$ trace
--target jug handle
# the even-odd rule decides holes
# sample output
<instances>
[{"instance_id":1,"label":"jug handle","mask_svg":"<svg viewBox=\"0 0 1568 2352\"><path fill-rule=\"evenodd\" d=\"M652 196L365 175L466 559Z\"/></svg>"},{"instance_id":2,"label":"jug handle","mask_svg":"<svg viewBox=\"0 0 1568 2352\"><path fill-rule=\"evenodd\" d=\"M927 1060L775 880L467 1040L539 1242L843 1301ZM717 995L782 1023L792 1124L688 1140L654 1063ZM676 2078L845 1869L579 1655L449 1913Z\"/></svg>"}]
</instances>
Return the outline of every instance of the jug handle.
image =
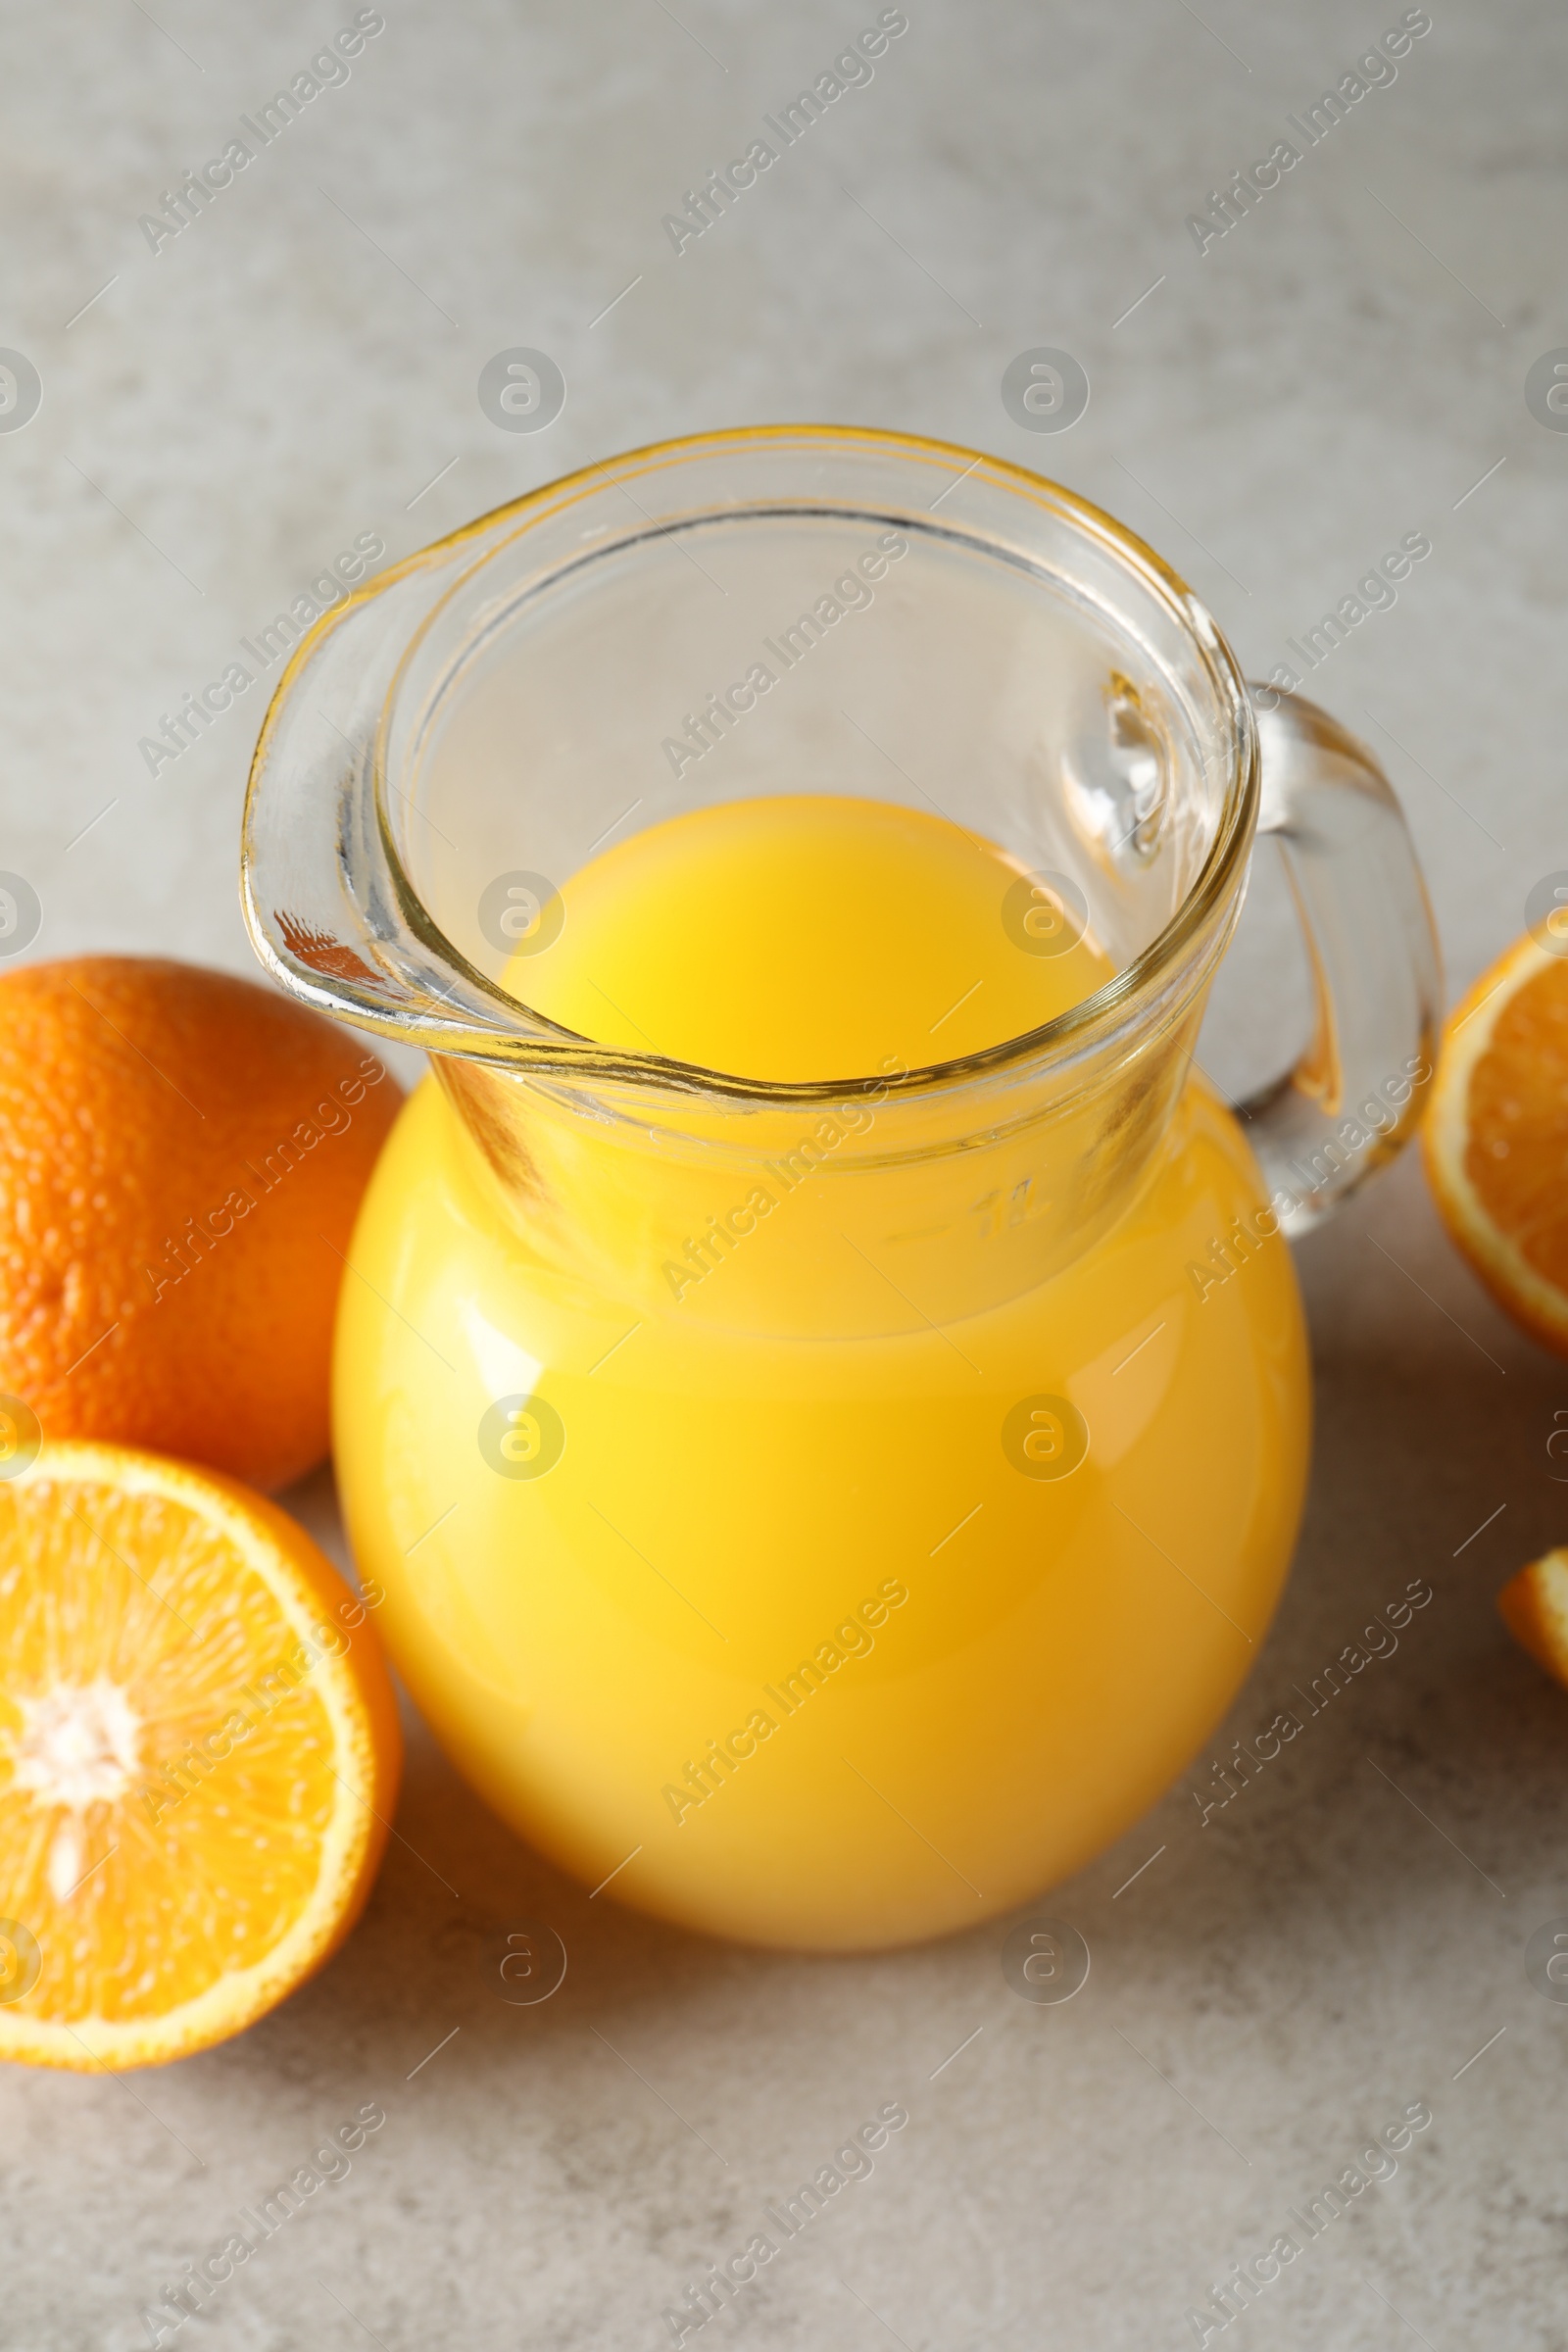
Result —
<instances>
[{"instance_id":1,"label":"jug handle","mask_svg":"<svg viewBox=\"0 0 1568 2352\"><path fill-rule=\"evenodd\" d=\"M1278 840L1306 946L1316 1000L1313 1040L1295 1067L1237 1106L1283 1230L1293 1237L1308 1231L1400 1151L1419 1122L1436 1068L1443 998L1440 954L1430 906L1399 803L1373 755L1319 706L1270 685L1250 685L1261 755L1260 832Z\"/></svg>"}]
</instances>

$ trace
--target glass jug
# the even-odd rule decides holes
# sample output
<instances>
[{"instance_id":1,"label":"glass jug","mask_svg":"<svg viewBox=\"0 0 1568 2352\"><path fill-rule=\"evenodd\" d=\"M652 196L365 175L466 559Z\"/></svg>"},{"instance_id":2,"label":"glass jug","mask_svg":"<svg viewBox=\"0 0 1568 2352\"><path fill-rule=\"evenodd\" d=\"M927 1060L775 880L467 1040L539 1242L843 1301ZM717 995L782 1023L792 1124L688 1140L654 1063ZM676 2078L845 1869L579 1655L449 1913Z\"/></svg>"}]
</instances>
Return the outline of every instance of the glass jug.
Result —
<instances>
[{"instance_id":1,"label":"glass jug","mask_svg":"<svg viewBox=\"0 0 1568 2352\"><path fill-rule=\"evenodd\" d=\"M1091 1859L1160 1793L1207 1737L1257 1655L1291 1558L1308 1459L1310 1373L1287 1236L1305 1230L1408 1139L1433 1069L1440 982L1430 916L1398 807L1371 758L1313 705L1247 684L1203 606L1139 539L1079 498L1003 461L890 432L786 426L703 435L594 466L481 518L347 598L296 651L259 741L244 823L243 903L263 962L304 1002L432 1056L373 1177L343 1280L335 1371L335 1450L349 1533L398 1670L454 1759L506 1820L588 1886L684 1925L762 1943L827 1949L899 1944L1002 1913ZM520 979L560 928L562 884L606 843L688 809L802 789L935 808L1009 853L1021 880L997 916L1026 955L1091 929L1114 977L1048 1024L964 1057L769 1083L572 1033L528 1004ZM1192 1066L1206 991L1236 922L1258 826L1281 840L1316 980L1317 1034L1302 1061L1236 1117Z\"/></svg>"}]
</instances>

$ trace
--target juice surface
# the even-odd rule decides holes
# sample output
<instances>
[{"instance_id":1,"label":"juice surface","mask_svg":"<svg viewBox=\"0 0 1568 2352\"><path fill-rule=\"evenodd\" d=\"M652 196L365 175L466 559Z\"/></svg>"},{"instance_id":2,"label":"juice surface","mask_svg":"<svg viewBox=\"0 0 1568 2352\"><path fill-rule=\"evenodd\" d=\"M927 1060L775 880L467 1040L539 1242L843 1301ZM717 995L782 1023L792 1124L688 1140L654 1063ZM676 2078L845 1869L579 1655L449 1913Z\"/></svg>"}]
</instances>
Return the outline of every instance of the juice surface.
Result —
<instances>
[{"instance_id":1,"label":"juice surface","mask_svg":"<svg viewBox=\"0 0 1568 2352\"><path fill-rule=\"evenodd\" d=\"M688 1925L758 1941L837 1949L893 1943L975 1924L1082 1865L1144 1811L1208 1735L1258 1651L1296 1536L1307 1452L1306 1356L1295 1279L1283 1240L1256 1246L1219 1282L1210 1246L1263 1200L1257 1171L1231 1116L1199 1085L1187 1088L1145 1182L1107 1234L1051 1279L957 1316L890 1291L880 1326L811 1338L781 1333L804 1226L782 1202L749 1262L745 1317L714 1315L739 1268L719 1262L704 1284L705 1316L591 1285L544 1247L525 1199L508 1202L448 1098L428 1082L408 1102L368 1194L340 1309L335 1406L339 1476L358 1561L387 1589L380 1619L400 1671L455 1757L504 1817L590 1886ZM950 1058L1051 1017L1107 976L1092 940L1045 956L1020 950L1000 909L1018 869L940 817L801 797L697 812L629 839L564 886L566 922L549 953L515 959L507 985L580 1033L757 1076L820 1076ZM840 1180L858 1234L872 1233L893 1180L873 1164ZM954 1153L954 1254L969 1245L963 1154ZM631 1190L619 1213L631 1253L643 1206ZM874 1281L845 1250L844 1283Z\"/></svg>"},{"instance_id":2,"label":"juice surface","mask_svg":"<svg viewBox=\"0 0 1568 2352\"><path fill-rule=\"evenodd\" d=\"M952 1060L1030 1031L1080 1002L1113 973L1071 906L1031 886L1023 869L993 844L934 812L851 798L792 795L726 803L674 817L604 852L564 886L564 924L545 950L514 957L504 984L514 995L577 1034L748 1077L791 1081L834 1078Z\"/></svg>"}]
</instances>

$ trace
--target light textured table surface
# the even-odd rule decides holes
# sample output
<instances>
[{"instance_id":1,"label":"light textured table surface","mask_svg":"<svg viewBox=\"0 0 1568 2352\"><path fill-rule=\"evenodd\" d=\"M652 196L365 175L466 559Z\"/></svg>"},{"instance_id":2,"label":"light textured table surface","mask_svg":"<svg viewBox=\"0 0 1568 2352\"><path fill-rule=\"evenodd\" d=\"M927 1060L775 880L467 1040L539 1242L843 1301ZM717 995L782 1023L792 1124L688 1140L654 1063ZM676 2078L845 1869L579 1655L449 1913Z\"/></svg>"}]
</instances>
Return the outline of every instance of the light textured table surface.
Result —
<instances>
[{"instance_id":1,"label":"light textured table surface","mask_svg":"<svg viewBox=\"0 0 1568 2352\"><path fill-rule=\"evenodd\" d=\"M1401 16L1388 5L908 0L909 31L714 232L676 257L660 219L877 11L734 0L385 2L386 29L197 220L154 254L137 220L356 13L281 0L85 0L44 11L5 8L3 343L39 370L42 409L0 444L3 856L44 902L35 954L158 949L252 970L234 895L237 817L260 692L152 777L137 744L357 533L401 553L575 464L666 434L750 420L815 417L912 427L1039 466L1122 515L1183 569L1257 671L1406 531L1429 533L1433 554L1329 661L1311 690L1376 746L1409 809L1457 986L1520 930L1530 885L1568 860L1561 681L1568 442L1526 409L1529 365L1568 339L1561 138L1568 21L1544 0L1430 0L1434 27L1241 224L1200 253L1184 220ZM364 2101L387 2122L184 2332L222 2351L658 2346L663 2308L885 2101L911 2122L712 2328L741 2346L1148 2352L1196 2340L1184 2313L1412 2101L1434 2122L1237 2324L1254 2347L1554 2347L1563 2331L1562 2059L1568 2017L1526 1981L1526 1937L1568 1904L1568 1702L1506 1641L1492 1606L1503 1575L1568 1529L1546 1444L1568 1374L1506 1327L1447 1247L1410 1158L1299 1251L1319 1373L1316 1475L1291 1592L1216 1751L1258 1729L1414 1577L1433 1602L1235 1805L1198 1826L1206 1758L1120 1846L1051 1898L1092 1946L1091 1980L1066 2007L1031 2006L1003 1981L997 1927L912 1953L849 1961L768 1957L681 1937L567 1886L500 1829L416 1732L395 1842L364 1924L325 1974L238 2042L126 2082L11 2072L0 2082L3 2352L122 2352L149 2340L141 2311ZM1257 892L1215 1059L1279 1060L1290 997L1278 893ZM1082 421L1049 441L1013 423L998 393L1004 365L1035 344L1070 349L1094 388ZM484 361L515 344L544 348L567 378L564 414L535 437L498 432L475 399ZM565 1985L540 2008L505 2007L485 1975L488 1926L523 1913L553 1922L571 1955ZM293 1500L335 1541L325 1474Z\"/></svg>"}]
</instances>

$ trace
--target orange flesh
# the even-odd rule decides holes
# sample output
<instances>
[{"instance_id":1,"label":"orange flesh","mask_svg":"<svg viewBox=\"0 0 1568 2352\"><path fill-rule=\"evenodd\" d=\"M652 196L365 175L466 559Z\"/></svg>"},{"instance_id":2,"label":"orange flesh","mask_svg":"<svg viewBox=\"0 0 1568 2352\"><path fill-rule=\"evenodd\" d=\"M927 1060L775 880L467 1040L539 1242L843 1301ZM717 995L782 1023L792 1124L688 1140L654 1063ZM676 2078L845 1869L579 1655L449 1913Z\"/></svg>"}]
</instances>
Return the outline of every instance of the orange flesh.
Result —
<instances>
[{"instance_id":1,"label":"orange flesh","mask_svg":"<svg viewBox=\"0 0 1568 2352\"><path fill-rule=\"evenodd\" d=\"M334 1949L363 1900L384 1837L401 1752L394 1704L365 1611L299 1527L259 1497L174 1461L104 1446L61 1446L0 1479L0 2056L74 2067L152 2063L208 2045L259 2017Z\"/></svg>"},{"instance_id":2,"label":"orange flesh","mask_svg":"<svg viewBox=\"0 0 1568 2352\"><path fill-rule=\"evenodd\" d=\"M156 2016L270 1951L299 1913L315 1885L319 1843L331 1806L326 1765L333 1743L321 1700L306 1684L252 1731L221 1768L178 1797L164 1770L244 1706L243 1688L293 1647L273 1597L232 1547L179 1503L99 1488L39 1485L0 1494L0 1653L8 1660L0 1705L0 1848L9 1858L5 1903L50 1956L37 1986L40 2014L128 2020ZM85 1805L50 1802L54 1789L105 1790ZM191 1904L192 1885L222 1888L221 1907ZM165 1801L156 1827L144 1787ZM222 1619L216 1641L198 1639L215 1615Z\"/></svg>"},{"instance_id":3,"label":"orange flesh","mask_svg":"<svg viewBox=\"0 0 1568 2352\"><path fill-rule=\"evenodd\" d=\"M1568 1293L1568 958L1549 962L1520 986L1498 1013L1491 1037L1472 1073L1468 1096L1468 1138L1463 1167L1488 1215L1546 1282Z\"/></svg>"}]
</instances>

